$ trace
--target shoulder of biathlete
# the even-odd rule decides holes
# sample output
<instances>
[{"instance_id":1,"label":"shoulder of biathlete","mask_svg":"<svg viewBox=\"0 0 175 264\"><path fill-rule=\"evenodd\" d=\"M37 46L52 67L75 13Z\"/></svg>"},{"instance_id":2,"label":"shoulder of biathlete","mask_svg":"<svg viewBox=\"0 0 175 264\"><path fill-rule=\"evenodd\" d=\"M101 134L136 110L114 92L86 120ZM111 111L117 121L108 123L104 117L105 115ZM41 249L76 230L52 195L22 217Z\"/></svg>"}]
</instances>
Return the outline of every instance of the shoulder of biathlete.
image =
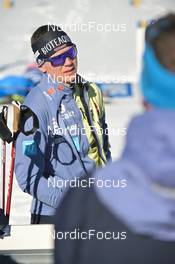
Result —
<instances>
[{"instance_id":1,"label":"shoulder of biathlete","mask_svg":"<svg viewBox=\"0 0 175 264\"><path fill-rule=\"evenodd\" d=\"M28 106L37 116L39 120L39 127L41 127L44 125L43 123L44 119L46 122L47 118L47 114L46 107L47 105L44 96L44 90L49 86L47 82L46 81L45 77L43 76L41 80L38 85L33 88L26 97L24 101L24 105ZM42 119L42 123L41 121Z\"/></svg>"},{"instance_id":2,"label":"shoulder of biathlete","mask_svg":"<svg viewBox=\"0 0 175 264\"><path fill-rule=\"evenodd\" d=\"M31 90L25 99L24 104L31 108L36 115L37 115L38 119L47 120L47 108L46 110L47 104L47 100L45 99L49 98L52 93L52 84L47 83L47 79L43 74L43 76L39 84ZM87 82L88 88L88 95L91 105L91 101L94 104L95 108L100 120L102 119L105 114L105 111L104 106L102 93L100 89L95 83ZM57 93L57 97L59 97L59 93Z\"/></svg>"}]
</instances>

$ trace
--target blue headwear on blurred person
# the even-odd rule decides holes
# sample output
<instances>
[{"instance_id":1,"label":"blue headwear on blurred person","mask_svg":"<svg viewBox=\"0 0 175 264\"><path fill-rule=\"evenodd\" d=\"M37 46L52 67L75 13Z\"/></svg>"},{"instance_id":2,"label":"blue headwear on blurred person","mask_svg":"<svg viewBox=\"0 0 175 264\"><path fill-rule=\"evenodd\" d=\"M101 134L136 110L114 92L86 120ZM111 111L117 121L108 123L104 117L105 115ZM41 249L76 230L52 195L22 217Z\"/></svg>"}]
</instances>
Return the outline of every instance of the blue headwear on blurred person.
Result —
<instances>
[{"instance_id":1,"label":"blue headwear on blurred person","mask_svg":"<svg viewBox=\"0 0 175 264\"><path fill-rule=\"evenodd\" d=\"M154 52L152 48L150 46L146 46L143 59L143 70L141 76L141 87L143 95L146 101L151 104L158 107L175 109L175 74L166 69L163 65L161 65L156 57Z\"/></svg>"},{"instance_id":2,"label":"blue headwear on blurred person","mask_svg":"<svg viewBox=\"0 0 175 264\"><path fill-rule=\"evenodd\" d=\"M153 24L149 26L146 32L146 43L145 50L143 58L143 66L140 83L141 88L145 101L156 107L171 109L175 109L175 73L171 72L160 63L155 54L155 52L151 44L154 39L163 31L165 31L171 27L175 27L174 21L168 21L168 19L163 18Z\"/></svg>"}]
</instances>

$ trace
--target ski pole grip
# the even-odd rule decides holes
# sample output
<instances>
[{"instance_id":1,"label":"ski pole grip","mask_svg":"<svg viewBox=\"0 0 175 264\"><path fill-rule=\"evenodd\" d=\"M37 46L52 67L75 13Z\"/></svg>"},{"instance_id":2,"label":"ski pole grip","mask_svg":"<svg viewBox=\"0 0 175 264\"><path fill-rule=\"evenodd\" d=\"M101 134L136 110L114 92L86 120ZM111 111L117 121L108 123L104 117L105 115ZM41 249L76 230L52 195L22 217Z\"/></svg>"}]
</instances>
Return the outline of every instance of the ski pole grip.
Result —
<instances>
[{"instance_id":1,"label":"ski pole grip","mask_svg":"<svg viewBox=\"0 0 175 264\"><path fill-rule=\"evenodd\" d=\"M7 117L8 113L8 106L4 105L2 109L3 116L4 122L7 126L7 121L8 115Z\"/></svg>"},{"instance_id":2,"label":"ski pole grip","mask_svg":"<svg viewBox=\"0 0 175 264\"><path fill-rule=\"evenodd\" d=\"M13 106L13 133L16 133L19 129L19 124L20 112L20 108L18 106L14 105Z\"/></svg>"},{"instance_id":3,"label":"ski pole grip","mask_svg":"<svg viewBox=\"0 0 175 264\"><path fill-rule=\"evenodd\" d=\"M9 143L13 140L11 131L10 130L7 125L7 119L6 121L7 113L5 113L5 108L3 108L2 112L0 114L0 137L4 142L8 142Z\"/></svg>"}]
</instances>

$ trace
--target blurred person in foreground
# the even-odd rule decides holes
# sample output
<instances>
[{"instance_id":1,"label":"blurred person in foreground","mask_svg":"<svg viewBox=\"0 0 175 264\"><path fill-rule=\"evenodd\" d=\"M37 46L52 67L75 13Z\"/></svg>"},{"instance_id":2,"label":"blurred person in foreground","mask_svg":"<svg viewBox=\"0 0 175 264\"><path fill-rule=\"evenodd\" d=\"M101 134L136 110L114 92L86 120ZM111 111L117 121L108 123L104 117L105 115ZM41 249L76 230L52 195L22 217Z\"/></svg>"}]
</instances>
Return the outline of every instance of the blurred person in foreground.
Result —
<instances>
[{"instance_id":1,"label":"blurred person in foreground","mask_svg":"<svg viewBox=\"0 0 175 264\"><path fill-rule=\"evenodd\" d=\"M55 263L64 264L68 263L75 264L128 264L175 264L175 258L175 14L170 14L149 25L146 31L146 43L143 61L143 69L141 77L141 85L146 111L132 119L128 129L125 148L120 159L107 165L103 170L99 170L94 176L95 182L92 188L78 188L74 190L70 190L59 208L55 219L56 223L54 236L55 240Z\"/></svg>"}]
</instances>

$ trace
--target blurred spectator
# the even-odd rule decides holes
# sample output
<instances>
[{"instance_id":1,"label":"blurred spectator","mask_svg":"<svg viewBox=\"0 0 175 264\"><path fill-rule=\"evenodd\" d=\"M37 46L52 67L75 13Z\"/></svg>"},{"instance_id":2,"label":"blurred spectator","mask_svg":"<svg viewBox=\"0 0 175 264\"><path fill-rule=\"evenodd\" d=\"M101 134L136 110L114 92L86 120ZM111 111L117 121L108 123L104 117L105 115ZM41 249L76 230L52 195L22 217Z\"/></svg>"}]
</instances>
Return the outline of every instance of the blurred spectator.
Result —
<instances>
[{"instance_id":1,"label":"blurred spectator","mask_svg":"<svg viewBox=\"0 0 175 264\"><path fill-rule=\"evenodd\" d=\"M57 211L55 233L55 263L64 264L68 263L77 264L117 264L131 263L138 264L175 264L175 258L175 143L175 69L175 14L170 14L159 19L148 27L146 31L146 44L143 62L143 71L141 77L141 87L147 112L133 118L129 126L126 141L126 146L120 159L94 174L95 182L93 187L71 189Z\"/></svg>"}]
</instances>

